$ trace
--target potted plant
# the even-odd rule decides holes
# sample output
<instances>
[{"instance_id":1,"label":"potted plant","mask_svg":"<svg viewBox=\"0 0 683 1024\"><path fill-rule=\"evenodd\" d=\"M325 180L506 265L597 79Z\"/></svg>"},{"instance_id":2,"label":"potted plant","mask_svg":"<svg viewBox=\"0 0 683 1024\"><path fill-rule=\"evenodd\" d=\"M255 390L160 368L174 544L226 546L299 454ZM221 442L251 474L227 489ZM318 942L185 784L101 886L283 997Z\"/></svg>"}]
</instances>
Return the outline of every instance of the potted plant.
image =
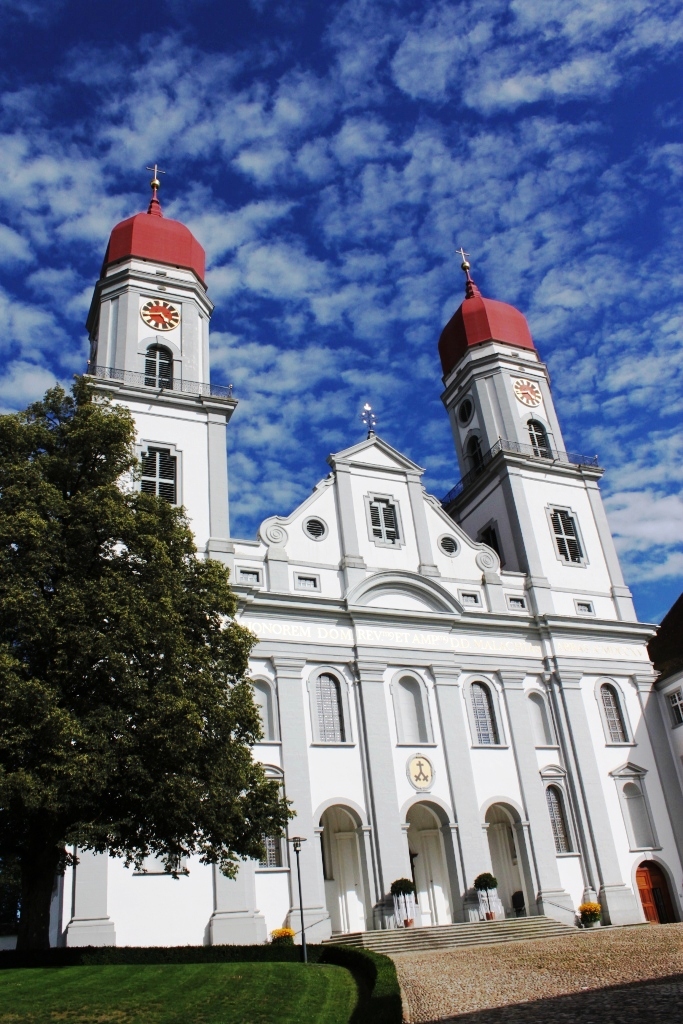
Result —
<instances>
[{"instance_id":1,"label":"potted plant","mask_svg":"<svg viewBox=\"0 0 683 1024\"><path fill-rule=\"evenodd\" d=\"M390 889L391 896L395 898L395 906L397 903L404 908L406 915L408 912L408 897L414 898L416 894L416 888L414 882L410 879L404 878L400 878L392 882ZM406 916L403 919L404 927L411 927L414 923L414 918Z\"/></svg>"},{"instance_id":2,"label":"potted plant","mask_svg":"<svg viewBox=\"0 0 683 1024\"><path fill-rule=\"evenodd\" d=\"M601 920L601 905L596 902L587 902L580 905L578 909L583 927L592 927Z\"/></svg>"},{"instance_id":3,"label":"potted plant","mask_svg":"<svg viewBox=\"0 0 683 1024\"><path fill-rule=\"evenodd\" d=\"M294 930L287 927L282 928L274 929L271 933L271 944L276 945L294 945Z\"/></svg>"},{"instance_id":4,"label":"potted plant","mask_svg":"<svg viewBox=\"0 0 683 1024\"><path fill-rule=\"evenodd\" d=\"M488 910L485 913L486 920L494 920L495 916L494 912L490 909L489 891L497 888L498 883L496 878L489 872L483 872L474 881L474 886L477 891L482 891L486 893L486 898Z\"/></svg>"}]
</instances>

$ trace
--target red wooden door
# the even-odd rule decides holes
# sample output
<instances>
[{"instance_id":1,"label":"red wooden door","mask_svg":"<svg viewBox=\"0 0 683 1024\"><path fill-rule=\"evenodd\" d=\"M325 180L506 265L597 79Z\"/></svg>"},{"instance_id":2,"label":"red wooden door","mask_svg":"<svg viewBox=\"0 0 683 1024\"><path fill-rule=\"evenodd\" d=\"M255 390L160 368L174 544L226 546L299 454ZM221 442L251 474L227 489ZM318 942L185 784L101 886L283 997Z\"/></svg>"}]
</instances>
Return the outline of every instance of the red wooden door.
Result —
<instances>
[{"instance_id":1,"label":"red wooden door","mask_svg":"<svg viewBox=\"0 0 683 1024\"><path fill-rule=\"evenodd\" d=\"M636 880L645 916L648 921L654 923L665 923L674 921L673 910L668 884L665 875L656 864L651 862L641 864L636 873Z\"/></svg>"}]
</instances>

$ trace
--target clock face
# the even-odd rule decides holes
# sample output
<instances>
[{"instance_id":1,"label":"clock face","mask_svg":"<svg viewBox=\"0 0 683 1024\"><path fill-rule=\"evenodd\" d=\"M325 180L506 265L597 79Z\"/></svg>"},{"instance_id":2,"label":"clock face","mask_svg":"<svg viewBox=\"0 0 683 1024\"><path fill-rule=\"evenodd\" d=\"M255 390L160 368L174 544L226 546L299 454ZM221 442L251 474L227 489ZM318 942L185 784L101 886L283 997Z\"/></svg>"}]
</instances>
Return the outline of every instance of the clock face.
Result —
<instances>
[{"instance_id":1,"label":"clock face","mask_svg":"<svg viewBox=\"0 0 683 1024\"><path fill-rule=\"evenodd\" d=\"M168 331L177 327L180 322L180 312L177 308L167 301L154 299L147 302L141 309L141 317L146 324L156 330L163 331Z\"/></svg>"},{"instance_id":2,"label":"clock face","mask_svg":"<svg viewBox=\"0 0 683 1024\"><path fill-rule=\"evenodd\" d=\"M535 382L528 379L518 378L513 381L513 388L516 398L523 404L528 407L535 407L541 404L542 399L542 395L538 386Z\"/></svg>"}]
</instances>

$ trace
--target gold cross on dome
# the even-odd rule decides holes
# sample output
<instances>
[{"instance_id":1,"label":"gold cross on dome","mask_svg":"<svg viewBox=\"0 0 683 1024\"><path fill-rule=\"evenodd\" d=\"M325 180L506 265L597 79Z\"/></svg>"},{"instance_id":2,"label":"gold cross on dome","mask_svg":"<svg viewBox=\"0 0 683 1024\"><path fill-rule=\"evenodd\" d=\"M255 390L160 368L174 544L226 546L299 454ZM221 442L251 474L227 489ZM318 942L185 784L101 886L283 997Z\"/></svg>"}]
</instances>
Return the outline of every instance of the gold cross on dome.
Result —
<instances>
[{"instance_id":1,"label":"gold cross on dome","mask_svg":"<svg viewBox=\"0 0 683 1024\"><path fill-rule=\"evenodd\" d=\"M464 251L463 246L455 252L461 256L461 269L467 273L470 269L470 265L467 258L470 254Z\"/></svg>"},{"instance_id":2,"label":"gold cross on dome","mask_svg":"<svg viewBox=\"0 0 683 1024\"><path fill-rule=\"evenodd\" d=\"M157 188L161 185L158 176L158 175L162 173L166 173L165 170L160 169L156 163L155 163L153 167L147 165L146 169L153 172L152 188Z\"/></svg>"}]
</instances>

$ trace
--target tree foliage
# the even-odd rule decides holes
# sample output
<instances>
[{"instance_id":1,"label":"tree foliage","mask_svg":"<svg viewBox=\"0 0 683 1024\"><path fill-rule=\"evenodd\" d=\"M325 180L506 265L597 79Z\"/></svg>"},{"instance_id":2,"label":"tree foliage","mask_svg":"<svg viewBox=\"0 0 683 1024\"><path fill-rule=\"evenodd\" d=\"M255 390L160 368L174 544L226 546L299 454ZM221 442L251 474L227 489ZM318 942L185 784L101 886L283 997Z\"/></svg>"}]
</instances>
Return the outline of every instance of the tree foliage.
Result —
<instances>
[{"instance_id":1,"label":"tree foliage","mask_svg":"<svg viewBox=\"0 0 683 1024\"><path fill-rule=\"evenodd\" d=\"M24 412L0 417L0 859L19 864L23 883L19 946L46 945L49 902L55 871L64 867L71 847L104 851L137 863L150 854L160 855L174 872L184 856L196 853L231 876L240 858L261 856L263 834L280 835L290 814L277 788L252 757L251 746L260 736L260 720L246 672L254 635L233 621L236 605L224 566L198 557L184 511L131 486L136 470L134 421L128 411L99 398L81 378L69 396L58 386Z\"/></svg>"}]
</instances>

